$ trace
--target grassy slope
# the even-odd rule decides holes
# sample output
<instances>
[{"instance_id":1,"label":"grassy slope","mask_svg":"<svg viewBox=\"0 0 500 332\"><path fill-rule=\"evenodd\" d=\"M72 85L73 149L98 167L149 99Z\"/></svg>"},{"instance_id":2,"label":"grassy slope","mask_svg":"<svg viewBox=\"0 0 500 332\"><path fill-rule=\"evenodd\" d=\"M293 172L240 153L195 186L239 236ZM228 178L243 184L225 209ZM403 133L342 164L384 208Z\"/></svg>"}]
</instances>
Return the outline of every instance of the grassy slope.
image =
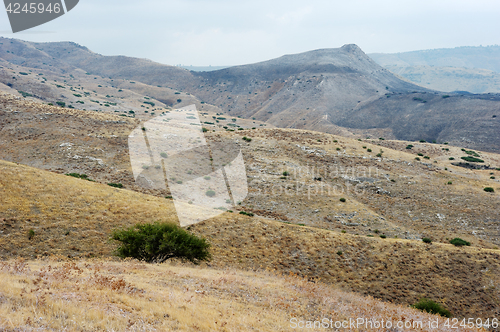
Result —
<instances>
[{"instance_id":1,"label":"grassy slope","mask_svg":"<svg viewBox=\"0 0 500 332\"><path fill-rule=\"evenodd\" d=\"M0 165L0 195L1 199L0 216L0 229L2 235L0 239L0 256L11 257L17 255L25 257L33 257L47 253L74 256L111 255L112 246L106 242L111 229L136 223L154 220L175 221L176 217L171 201L130 191L116 189L106 185L91 182L2 161ZM30 229L34 229L35 235L30 242L27 238L27 234Z\"/></svg>"},{"instance_id":2,"label":"grassy slope","mask_svg":"<svg viewBox=\"0 0 500 332\"><path fill-rule=\"evenodd\" d=\"M252 218L230 213L225 214L193 227L193 231L208 238L213 245L214 266L256 270L268 268L283 273L295 273L307 278L321 278L324 282L338 285L346 289L407 305L425 296L444 302L456 316L498 317L499 294L497 286L500 281L499 251L476 248L456 248L450 245L440 244L425 245L420 241L372 238L286 224L281 222L257 217ZM0 229L3 233L0 239L1 255L5 258L17 256L32 258L37 255L59 254L64 256L81 257L93 255L110 256L113 245L107 242L111 229L139 222L157 220L176 221L171 201L73 178L7 162L0 162L1 181ZM29 229L35 230L35 236L30 242L26 236Z\"/></svg>"},{"instance_id":3,"label":"grassy slope","mask_svg":"<svg viewBox=\"0 0 500 332\"><path fill-rule=\"evenodd\" d=\"M239 331L289 331L291 327L290 319L315 321L325 318L340 321L359 318L386 321L423 322L423 329L415 328L414 331L450 331L443 327L445 320L440 318L440 329L429 329L428 322L439 318L416 310L341 291L323 283L310 282L302 278L291 276L281 276L267 272L261 273L188 267L168 264L158 265L139 263L135 261L115 262L96 260L83 260L75 262L47 259L25 263L21 260L0 263L0 330L5 331L39 331L43 330L72 331ZM452 331L466 331L477 330L459 328ZM324 331L324 328L316 328L309 331Z\"/></svg>"}]
</instances>

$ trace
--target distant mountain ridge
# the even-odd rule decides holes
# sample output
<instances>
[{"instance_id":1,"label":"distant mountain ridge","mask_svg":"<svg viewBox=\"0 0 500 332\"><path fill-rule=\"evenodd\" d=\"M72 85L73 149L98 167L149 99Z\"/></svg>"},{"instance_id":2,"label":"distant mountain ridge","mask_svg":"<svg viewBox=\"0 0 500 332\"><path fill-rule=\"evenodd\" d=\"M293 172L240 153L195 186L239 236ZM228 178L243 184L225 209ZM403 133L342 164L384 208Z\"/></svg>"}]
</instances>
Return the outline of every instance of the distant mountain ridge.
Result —
<instances>
[{"instance_id":1,"label":"distant mountain ridge","mask_svg":"<svg viewBox=\"0 0 500 332\"><path fill-rule=\"evenodd\" d=\"M449 92L458 91L467 91L473 93L500 93L500 45L483 47L459 47L455 48L427 50L388 54L379 53L369 54L377 63L394 73L422 86L432 89Z\"/></svg>"},{"instance_id":2,"label":"distant mountain ridge","mask_svg":"<svg viewBox=\"0 0 500 332\"><path fill-rule=\"evenodd\" d=\"M486 69L500 73L500 45L484 46L467 46L452 48L448 48L414 51L389 54L383 53L376 53L368 54L372 59L382 66L394 65L399 66L428 66L473 68Z\"/></svg>"}]
</instances>

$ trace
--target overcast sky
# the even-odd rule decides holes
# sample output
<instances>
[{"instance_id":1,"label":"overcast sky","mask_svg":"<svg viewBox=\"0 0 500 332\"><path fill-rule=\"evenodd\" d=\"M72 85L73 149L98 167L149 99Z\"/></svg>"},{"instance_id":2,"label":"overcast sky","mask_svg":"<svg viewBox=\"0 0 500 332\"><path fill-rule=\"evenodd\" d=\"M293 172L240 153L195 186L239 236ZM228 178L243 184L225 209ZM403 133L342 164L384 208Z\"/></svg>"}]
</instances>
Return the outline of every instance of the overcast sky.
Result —
<instances>
[{"instance_id":1,"label":"overcast sky","mask_svg":"<svg viewBox=\"0 0 500 332\"><path fill-rule=\"evenodd\" d=\"M141 1L121 0L80 0L79 4L67 14L51 22L24 32L12 34L5 9L0 10L0 36L41 42L56 41L74 41L104 55L125 55L151 59L158 62L174 65L235 65L257 62L292 53L297 53L320 48L336 48L349 43L356 43L367 53L381 52L388 53L426 49L500 44L500 0L352 0L336 1L256 0L252 1L230 0L145 0Z\"/></svg>"}]
</instances>

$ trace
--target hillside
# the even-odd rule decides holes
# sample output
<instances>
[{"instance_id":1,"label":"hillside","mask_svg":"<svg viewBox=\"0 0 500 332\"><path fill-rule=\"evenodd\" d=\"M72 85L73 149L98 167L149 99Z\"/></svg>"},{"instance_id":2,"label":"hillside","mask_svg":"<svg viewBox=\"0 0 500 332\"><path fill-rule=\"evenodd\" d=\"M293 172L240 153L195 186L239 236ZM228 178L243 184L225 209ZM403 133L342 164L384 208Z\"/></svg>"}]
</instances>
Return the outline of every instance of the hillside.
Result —
<instances>
[{"instance_id":1,"label":"hillside","mask_svg":"<svg viewBox=\"0 0 500 332\"><path fill-rule=\"evenodd\" d=\"M245 129L232 132L221 129L215 124L207 126L217 131L205 134L208 141L233 140L241 146L247 169L249 196L234 210L192 227L192 231L207 238L213 245L213 267L249 270L272 268L286 274L291 272L307 278L316 278L354 292L401 304L415 303L422 295L443 302L457 316L498 317L499 223L496 208L499 203L500 155L474 150L485 163L474 163L491 168L471 169L457 163L469 153L450 145L412 142L412 149L406 149L408 142L366 139L358 140L322 133L290 129ZM176 221L174 208L167 191L147 190L136 185L130 170L126 138L139 120L92 112L64 109L5 97L1 113L0 159L36 166L43 170L1 161L0 204L1 258L46 256L56 254L80 259L93 256L110 257L114 245L106 240L113 228L157 220ZM471 241L471 247L457 248L448 243L455 236ZM99 182L84 181L60 173L82 173ZM107 186L109 182L123 183L125 190ZM27 242L27 233L31 228L36 235ZM253 212L253 218L241 215L237 211ZM429 236L434 242L429 245L420 240ZM489 194L482 189L488 185L496 191Z\"/></svg>"},{"instance_id":2,"label":"hillside","mask_svg":"<svg viewBox=\"0 0 500 332\"><path fill-rule=\"evenodd\" d=\"M0 329L7 331L38 331L42 330L73 331L101 330L106 331L270 331L288 331L298 325L313 324L318 321L324 324L307 330L318 331L359 318L359 329L370 319L386 326L388 321L395 326L402 324L419 331L448 331L445 319L402 306L388 303L342 291L335 287L319 282L311 282L299 277L281 275L268 271L252 272L230 269L197 268L175 264L152 265L134 261L114 262L107 260L83 260L75 262L53 257L45 260L26 262L19 260L0 263L0 270L2 301L0 305ZM453 331L486 331L459 327ZM430 328L428 323L437 321L440 328Z\"/></svg>"},{"instance_id":3,"label":"hillside","mask_svg":"<svg viewBox=\"0 0 500 332\"><path fill-rule=\"evenodd\" d=\"M127 115L136 114L138 118L147 118L173 108L193 104L199 109L211 114L245 118L284 128L307 129L350 137L383 137L401 140L413 140L417 137L451 142L469 133L468 123L475 121L482 137L473 136L461 143L462 147L500 152L500 144L496 137L498 129L496 124L477 122L470 114L478 114L481 119L499 110L498 96L481 95L469 96L455 93L454 118L447 116L450 109L440 107L439 98L429 98L426 102L441 121L430 131L426 129L429 119L420 117L421 113L414 106L414 92L446 96L399 78L373 61L355 45L345 45L341 48L319 50L282 57L260 63L206 72L192 72L176 67L158 64L147 60L116 56L102 56L74 43L32 43L2 38L0 46L0 56L4 64L0 70L0 81L6 85L5 91L52 102L60 101L80 109L90 109ZM380 109L386 98L397 95L399 103L397 118L414 117L414 121L404 123L407 130L395 130L390 124L394 119ZM352 118L364 118L363 125L353 124ZM363 111L368 108L376 108L376 115ZM490 103L484 104L484 98L490 99Z\"/></svg>"}]
</instances>

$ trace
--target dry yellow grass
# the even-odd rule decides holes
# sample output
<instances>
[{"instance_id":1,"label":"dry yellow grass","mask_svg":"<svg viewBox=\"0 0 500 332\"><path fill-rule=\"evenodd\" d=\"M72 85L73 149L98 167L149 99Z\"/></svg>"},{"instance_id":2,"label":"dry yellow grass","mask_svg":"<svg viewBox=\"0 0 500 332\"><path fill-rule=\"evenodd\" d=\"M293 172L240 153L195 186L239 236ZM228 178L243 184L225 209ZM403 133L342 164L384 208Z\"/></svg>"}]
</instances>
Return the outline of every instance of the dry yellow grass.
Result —
<instances>
[{"instance_id":1,"label":"dry yellow grass","mask_svg":"<svg viewBox=\"0 0 500 332\"><path fill-rule=\"evenodd\" d=\"M0 161L0 197L1 201L0 210L0 255L4 257L11 255L19 255L33 258L38 255L57 254L75 256L110 255L113 247L107 240L112 229L129 226L139 222L150 222L154 220L176 222L176 216L172 201L127 190L116 189L106 185L78 179L7 162ZM33 240L28 240L27 234L31 228L34 232Z\"/></svg>"},{"instance_id":2,"label":"dry yellow grass","mask_svg":"<svg viewBox=\"0 0 500 332\"><path fill-rule=\"evenodd\" d=\"M5 331L208 331L290 331L300 321L342 322L351 319L370 319L374 322L391 321L395 325L400 321L410 325L412 331L470 331L478 329L448 329L444 327L445 319L405 307L341 291L329 285L292 276L282 276L266 272L245 272L232 269L220 270L172 264L153 265L132 261L119 262L96 260L66 261L53 257L47 259L26 262L22 259L0 262L0 330ZM440 329L429 328L429 322L439 320ZM365 324L345 331L366 331ZM317 326L306 331L322 331L326 330Z\"/></svg>"}]
</instances>

